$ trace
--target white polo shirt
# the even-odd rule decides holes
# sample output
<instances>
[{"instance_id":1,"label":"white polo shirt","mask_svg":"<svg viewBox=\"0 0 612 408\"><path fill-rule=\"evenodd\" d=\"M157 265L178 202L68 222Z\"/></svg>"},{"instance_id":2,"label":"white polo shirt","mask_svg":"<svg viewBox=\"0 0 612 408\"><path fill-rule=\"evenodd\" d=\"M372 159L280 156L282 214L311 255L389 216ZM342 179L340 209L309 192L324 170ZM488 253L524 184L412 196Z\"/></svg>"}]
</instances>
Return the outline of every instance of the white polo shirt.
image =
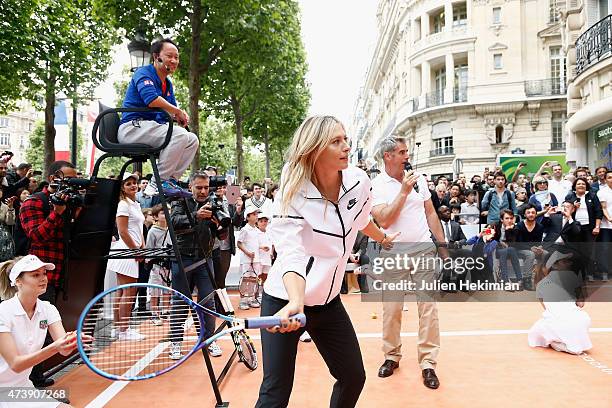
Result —
<instances>
[{"instance_id":1,"label":"white polo shirt","mask_svg":"<svg viewBox=\"0 0 612 408\"><path fill-rule=\"evenodd\" d=\"M431 194L424 176L419 175L417 183L419 189L418 193L413 189L408 196L402 209L398 217L394 223L384 230L388 235L399 231L401 234L396 238L395 242L415 243L420 242L432 242L431 235L425 212L425 202L431 199ZM401 182L389 176L384 169L372 182L373 207L382 204L391 204L399 194L401 189Z\"/></svg>"},{"instance_id":2,"label":"white polo shirt","mask_svg":"<svg viewBox=\"0 0 612 408\"><path fill-rule=\"evenodd\" d=\"M272 244L269 235L267 231L265 232L258 229L259 233L258 234L259 256L259 260L262 266L272 266ZM268 251L264 251L261 247L269 247Z\"/></svg>"},{"instance_id":3,"label":"white polo shirt","mask_svg":"<svg viewBox=\"0 0 612 408\"><path fill-rule=\"evenodd\" d=\"M267 294L282 299L288 299L283 280L284 273L295 272L306 280L304 304L310 306L327 304L339 295L347 262L357 235L358 231L366 227L370 219L371 201L371 183L366 173L358 168L350 166L342 172L342 181L339 200L337 205L325 199L310 180L305 180L293 199L286 216L281 216L282 190L278 192L272 208L274 220L266 229L277 252L277 258L270 271L263 288ZM285 165L283 176L287 169Z\"/></svg>"},{"instance_id":4,"label":"white polo shirt","mask_svg":"<svg viewBox=\"0 0 612 408\"><path fill-rule=\"evenodd\" d=\"M255 263L260 262L259 255L259 235L260 231L257 227L253 227L249 224L246 224L239 232L237 237L237 241L242 243L247 250L254 253L256 257L252 258L248 257L241 249L237 249L240 254L240 265Z\"/></svg>"},{"instance_id":5,"label":"white polo shirt","mask_svg":"<svg viewBox=\"0 0 612 408\"><path fill-rule=\"evenodd\" d=\"M20 355L28 354L42 349L48 330L48 326L61 320L60 315L56 307L45 301L38 299L36 304L36 308L31 320L27 315L17 296L0 303L0 332L12 334L17 350ZM27 369L19 373L12 371L7 363L0 355L0 387L18 386L33 387L29 379L32 368Z\"/></svg>"},{"instance_id":6,"label":"white polo shirt","mask_svg":"<svg viewBox=\"0 0 612 408\"><path fill-rule=\"evenodd\" d=\"M606 186L601 187L597 193L598 198L603 206L607 209L608 214L612 214L612 189ZM609 222L604 215L600 225L600 228L612 229L612 223Z\"/></svg>"}]
</instances>

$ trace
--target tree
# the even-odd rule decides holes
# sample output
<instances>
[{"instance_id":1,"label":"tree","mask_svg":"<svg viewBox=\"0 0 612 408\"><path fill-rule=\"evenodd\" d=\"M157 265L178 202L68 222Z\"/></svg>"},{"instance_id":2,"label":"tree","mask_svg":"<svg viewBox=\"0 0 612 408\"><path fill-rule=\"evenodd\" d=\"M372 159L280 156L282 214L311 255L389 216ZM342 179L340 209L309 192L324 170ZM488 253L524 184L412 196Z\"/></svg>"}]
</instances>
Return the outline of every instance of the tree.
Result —
<instances>
[{"instance_id":1,"label":"tree","mask_svg":"<svg viewBox=\"0 0 612 408\"><path fill-rule=\"evenodd\" d=\"M32 22L31 17L38 1L32 0L1 0L0 5L0 96L0 113L4 113L15 109L17 101L22 98L27 80L27 74L34 66L35 61L32 40Z\"/></svg>"},{"instance_id":2,"label":"tree","mask_svg":"<svg viewBox=\"0 0 612 408\"><path fill-rule=\"evenodd\" d=\"M32 133L28 136L29 144L26 150L26 161L32 165L34 169L42 169L44 166L44 159L40 152L43 151L45 138L45 125L43 121L38 121L35 125ZM76 167L80 170L84 170L86 166L86 156L83 149L79 149L77 159ZM81 126L77 126L77 142L78 146L85 146L85 141L84 132Z\"/></svg>"},{"instance_id":3,"label":"tree","mask_svg":"<svg viewBox=\"0 0 612 408\"><path fill-rule=\"evenodd\" d=\"M83 95L92 95L95 87L104 77L111 58L111 48L117 39L114 30L94 13L92 0L39 0L32 12L30 18L32 28L29 40L33 50L33 65L27 74L27 91L26 96L36 101L36 95L44 93L45 118L44 169L46 176L50 164L55 160L54 141L55 140L54 111L57 93L63 92L76 102ZM18 53L20 49L13 52Z\"/></svg>"},{"instance_id":4,"label":"tree","mask_svg":"<svg viewBox=\"0 0 612 408\"><path fill-rule=\"evenodd\" d=\"M259 34L249 37L225 52L223 56L211 68L206 78L203 95L207 108L229 120L233 120L236 134L237 176L241 180L244 175L243 142L245 123L255 117L269 103L274 100L276 94L286 92L286 88L306 88L304 81L305 63L303 47L301 42L297 3L286 0L280 1L261 2L261 12L252 14L253 23L261 29ZM277 102L273 107L283 109Z\"/></svg>"}]
</instances>

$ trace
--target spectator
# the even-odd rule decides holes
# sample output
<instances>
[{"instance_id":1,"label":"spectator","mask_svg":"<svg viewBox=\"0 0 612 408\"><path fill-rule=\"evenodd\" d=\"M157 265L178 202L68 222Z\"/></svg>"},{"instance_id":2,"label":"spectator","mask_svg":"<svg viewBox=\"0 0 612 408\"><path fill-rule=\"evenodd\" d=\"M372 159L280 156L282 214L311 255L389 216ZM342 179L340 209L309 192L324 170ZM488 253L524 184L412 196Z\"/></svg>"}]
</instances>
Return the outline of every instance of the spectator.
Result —
<instances>
[{"instance_id":1,"label":"spectator","mask_svg":"<svg viewBox=\"0 0 612 408\"><path fill-rule=\"evenodd\" d=\"M610 253L612 238L612 170L608 170L605 175L606 186L600 186L597 196L601 204L603 216L600 226L601 228L599 250L599 262L606 274L602 278L606 281L612 273L612 256L611 258Z\"/></svg>"},{"instance_id":2,"label":"spectator","mask_svg":"<svg viewBox=\"0 0 612 408\"><path fill-rule=\"evenodd\" d=\"M477 201L477 192L474 190L468 190L466 193L466 201L461 204L461 220L463 220L465 224L474 225L479 223L479 216L480 212L478 208Z\"/></svg>"},{"instance_id":3,"label":"spectator","mask_svg":"<svg viewBox=\"0 0 612 408\"><path fill-rule=\"evenodd\" d=\"M138 181L137 177L126 171L121 184L120 199L117 207L116 218L116 223L119 236L119 240L113 244L113 249L139 249L145 247L143 231L144 216L139 204L136 200L136 194L138 190ZM117 291L116 300L120 306L114 308L117 336L120 341L140 341L146 337L137 330L131 328L129 322L136 294L136 288L131 287ZM142 257L134 259L110 259L107 264L107 275L115 275L118 284L122 285L132 283L136 283L139 277L139 264L143 261Z\"/></svg>"},{"instance_id":4,"label":"spectator","mask_svg":"<svg viewBox=\"0 0 612 408\"><path fill-rule=\"evenodd\" d=\"M450 258L454 259L459 258L465 258L470 256L471 252L472 251L460 248L465 245L467 240L463 232L459 223L453 220L451 210L446 206L441 206L438 211L438 214L446 242L448 245ZM445 273L443 277L443 281L448 282L460 280L462 276L465 280L465 273L460 276L455 276L455 271L448 271L451 273Z\"/></svg>"},{"instance_id":5,"label":"spectator","mask_svg":"<svg viewBox=\"0 0 612 408\"><path fill-rule=\"evenodd\" d=\"M447 188L443 181L436 186L435 190L435 194L432 194L431 199L435 210L437 211L442 205L449 206L450 204L448 200Z\"/></svg>"},{"instance_id":6,"label":"spectator","mask_svg":"<svg viewBox=\"0 0 612 408\"><path fill-rule=\"evenodd\" d=\"M34 388L34 384L28 379L33 367L58 353L64 356L70 355L77 348L75 332L66 333L58 311L55 306L38 298L45 293L48 282L47 271L54 271L55 265L51 263L45 263L33 255L5 262L0 265L0 295L3 301L0 305L0 387L22 387ZM36 406L49 406L70 407L58 401L56 404L33 403ZM53 339L52 343L43 347L48 332ZM87 342L92 340L91 336L83 335L83 340ZM25 402L26 406L34 406ZM12 406L9 402L5 406Z\"/></svg>"},{"instance_id":7,"label":"spectator","mask_svg":"<svg viewBox=\"0 0 612 408\"><path fill-rule=\"evenodd\" d=\"M165 248L170 242L165 215L162 205L157 205L150 211L155 223L152 225L146 240L146 248ZM151 266L148 283L164 286L169 286L170 280L170 275L169 264L167 260L148 260ZM160 299L160 290L156 289L149 289L152 323L157 326L164 324L161 319L164 313L170 304L169 296L164 299Z\"/></svg>"},{"instance_id":8,"label":"spectator","mask_svg":"<svg viewBox=\"0 0 612 408\"><path fill-rule=\"evenodd\" d=\"M515 227L515 214L511 211L506 209L502 211L502 219L496 229L495 239L498 243L496 250L496 254L499 259L501 280L506 282L509 281L508 270L508 260L510 260L515 276L519 283L519 290L523 290L523 277L521 269L519 257L515 243L517 239L518 231Z\"/></svg>"},{"instance_id":9,"label":"spectator","mask_svg":"<svg viewBox=\"0 0 612 408\"><path fill-rule=\"evenodd\" d=\"M524 218L524 211L526 207L529 203L527 198L527 194L526 189L522 187L518 187L516 191L515 202L515 203L517 207L517 214L521 219Z\"/></svg>"},{"instance_id":10,"label":"spectator","mask_svg":"<svg viewBox=\"0 0 612 408\"><path fill-rule=\"evenodd\" d=\"M29 180L29 184L27 188L27 191L29 191L29 193L34 193L39 187L39 183L36 177L30 177Z\"/></svg>"},{"instance_id":11,"label":"spectator","mask_svg":"<svg viewBox=\"0 0 612 408\"><path fill-rule=\"evenodd\" d=\"M258 276L261 274L261 269L259 245L259 231L256 226L260 210L254 206L245 208L245 215L247 223L241 230L237 238L237 246L240 250L240 273L243 274L252 269ZM240 310L247 310L251 307L256 308L260 307L260 303L255 299L241 296L239 306Z\"/></svg>"},{"instance_id":12,"label":"spectator","mask_svg":"<svg viewBox=\"0 0 612 408\"><path fill-rule=\"evenodd\" d=\"M487 217L487 224L492 224L500 221L500 214L503 209L510 209L516 216L517 212L514 194L507 189L506 186L507 179L503 172L499 171L494 174L495 188L489 190L484 196L481 207L482 215Z\"/></svg>"},{"instance_id":13,"label":"spectator","mask_svg":"<svg viewBox=\"0 0 612 408\"><path fill-rule=\"evenodd\" d=\"M8 164L6 161L0 160L0 185L3 195L7 199L17 195L17 191L21 188L29 187L29 178L33 172L30 168L27 173L26 172L27 176L20 179L14 183L9 182L8 173Z\"/></svg>"},{"instance_id":14,"label":"spectator","mask_svg":"<svg viewBox=\"0 0 612 408\"><path fill-rule=\"evenodd\" d=\"M463 190L459 184L455 183L450 187L448 200L449 204L459 204L459 205L465 202L465 198L463 194Z\"/></svg>"},{"instance_id":15,"label":"spectator","mask_svg":"<svg viewBox=\"0 0 612 408\"><path fill-rule=\"evenodd\" d=\"M253 183L252 186L253 192L253 196L246 200L245 205L245 216L251 207L255 208L266 214L271 214L272 200L268 199L263 195L264 191L263 186L259 183Z\"/></svg>"},{"instance_id":16,"label":"spectator","mask_svg":"<svg viewBox=\"0 0 612 408\"><path fill-rule=\"evenodd\" d=\"M257 302L261 304L262 297L263 285L267 278L268 272L272 264L272 254L274 253L274 249L267 231L267 228L269 220L269 215L262 212L258 213L257 227L259 231L258 237L259 253L259 258L261 266L260 273L260 291L257 298Z\"/></svg>"},{"instance_id":17,"label":"spectator","mask_svg":"<svg viewBox=\"0 0 612 408\"><path fill-rule=\"evenodd\" d=\"M136 194L136 201L140 204L141 208L152 208L153 198L145 195L144 192L148 185L150 181L146 178L141 178L139 181L139 190Z\"/></svg>"},{"instance_id":18,"label":"spectator","mask_svg":"<svg viewBox=\"0 0 612 408\"><path fill-rule=\"evenodd\" d=\"M559 203L556 196L548 191L548 180L541 176L537 176L539 177L534 177L535 191L529 199L529 203L535 206L537 211L538 221L541 222L542 220L542 216L547 212L550 207L557 207Z\"/></svg>"},{"instance_id":19,"label":"spectator","mask_svg":"<svg viewBox=\"0 0 612 408\"><path fill-rule=\"evenodd\" d=\"M15 184L25 177L31 177L33 174L32 166L28 163L21 163L16 167L7 171L6 177L8 184Z\"/></svg>"},{"instance_id":20,"label":"spectator","mask_svg":"<svg viewBox=\"0 0 612 408\"><path fill-rule=\"evenodd\" d=\"M596 180L592 183L591 187L591 191L597 193L600 189L601 188L606 186L606 175L608 170L606 166L601 166L596 168L595 172L596 176Z\"/></svg>"},{"instance_id":21,"label":"spectator","mask_svg":"<svg viewBox=\"0 0 612 408\"><path fill-rule=\"evenodd\" d=\"M266 198L267 198L273 202L274 202L274 198L276 194L278 191L279 186L276 184L272 184L272 185L269 189L266 194Z\"/></svg>"},{"instance_id":22,"label":"spectator","mask_svg":"<svg viewBox=\"0 0 612 408\"><path fill-rule=\"evenodd\" d=\"M575 207L573 202L567 201L562 202L562 211L550 215L550 224L546 230L546 234L543 241L549 243L562 244L567 246L580 240L581 232L580 223L574 220Z\"/></svg>"},{"instance_id":23,"label":"spectator","mask_svg":"<svg viewBox=\"0 0 612 408\"><path fill-rule=\"evenodd\" d=\"M563 179L563 173L562 166L558 163L552 165L552 176L548 183L548 190L559 200L563 200L570 191L572 187L572 183L567 180Z\"/></svg>"},{"instance_id":24,"label":"spectator","mask_svg":"<svg viewBox=\"0 0 612 408\"><path fill-rule=\"evenodd\" d=\"M14 196L7 199L5 203L0 201L0 262L6 261L13 258L15 254L15 246L11 232L11 228L15 223L15 211L14 204L17 199L18 198ZM0 189L0 200L2 199L2 193Z\"/></svg>"}]
</instances>

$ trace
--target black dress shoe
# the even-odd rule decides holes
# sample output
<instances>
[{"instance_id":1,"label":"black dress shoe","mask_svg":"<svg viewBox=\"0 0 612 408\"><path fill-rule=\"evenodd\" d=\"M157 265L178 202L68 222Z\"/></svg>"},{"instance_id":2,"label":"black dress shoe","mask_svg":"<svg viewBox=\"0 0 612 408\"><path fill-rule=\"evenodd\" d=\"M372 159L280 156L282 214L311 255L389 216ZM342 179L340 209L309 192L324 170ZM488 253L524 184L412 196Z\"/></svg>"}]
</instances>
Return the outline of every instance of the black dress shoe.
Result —
<instances>
[{"instance_id":1,"label":"black dress shoe","mask_svg":"<svg viewBox=\"0 0 612 408\"><path fill-rule=\"evenodd\" d=\"M424 385L427 387L431 389L436 389L440 386L439 380L436 375L434 369L428 368L430 369L425 369L422 371L423 381Z\"/></svg>"},{"instance_id":2,"label":"black dress shoe","mask_svg":"<svg viewBox=\"0 0 612 408\"><path fill-rule=\"evenodd\" d=\"M33 379L32 382L35 388L45 388L51 386L55 383L53 379L49 378L40 378L38 379Z\"/></svg>"},{"instance_id":3,"label":"black dress shoe","mask_svg":"<svg viewBox=\"0 0 612 408\"><path fill-rule=\"evenodd\" d=\"M395 369L399 367L399 363L395 361L391 360L385 360L385 361L381 366L378 373L378 376L382 378L388 377L392 375Z\"/></svg>"}]
</instances>

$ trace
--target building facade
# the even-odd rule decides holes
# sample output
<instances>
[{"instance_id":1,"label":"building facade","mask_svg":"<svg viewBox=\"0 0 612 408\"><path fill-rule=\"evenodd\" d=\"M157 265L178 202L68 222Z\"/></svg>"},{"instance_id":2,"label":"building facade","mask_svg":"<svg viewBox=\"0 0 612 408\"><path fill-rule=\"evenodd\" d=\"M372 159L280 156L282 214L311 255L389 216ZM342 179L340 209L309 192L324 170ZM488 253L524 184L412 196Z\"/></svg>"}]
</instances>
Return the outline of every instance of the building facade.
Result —
<instances>
[{"instance_id":1,"label":"building facade","mask_svg":"<svg viewBox=\"0 0 612 408\"><path fill-rule=\"evenodd\" d=\"M576 166L588 166L592 169L601 166L612 167L612 0L569 0L567 10L561 16L564 25L563 36L563 49L567 56L568 88L567 98L568 102L567 110L569 118L567 125L568 135L568 145L567 158L570 163Z\"/></svg>"},{"instance_id":2,"label":"building facade","mask_svg":"<svg viewBox=\"0 0 612 408\"><path fill-rule=\"evenodd\" d=\"M565 154L566 94L566 66L562 43L562 24L559 11L566 9L563 0L381 0L378 9L379 39L355 109L351 131L356 140L354 158L373 159L379 139L391 135L399 135L408 138L412 162L422 172L432 176L452 173L452 161L458 157L463 163L462 172L469 176L482 173L484 168L495 166L498 156L518 149L532 155Z\"/></svg>"},{"instance_id":3,"label":"building facade","mask_svg":"<svg viewBox=\"0 0 612 408\"><path fill-rule=\"evenodd\" d=\"M17 110L0 116L0 152L8 150L14 153L11 163L18 164L26 161L25 158L26 150L29 146L29 136L34 129L36 122L44 118L41 112L37 111L31 103L26 101L19 101Z\"/></svg>"}]
</instances>

